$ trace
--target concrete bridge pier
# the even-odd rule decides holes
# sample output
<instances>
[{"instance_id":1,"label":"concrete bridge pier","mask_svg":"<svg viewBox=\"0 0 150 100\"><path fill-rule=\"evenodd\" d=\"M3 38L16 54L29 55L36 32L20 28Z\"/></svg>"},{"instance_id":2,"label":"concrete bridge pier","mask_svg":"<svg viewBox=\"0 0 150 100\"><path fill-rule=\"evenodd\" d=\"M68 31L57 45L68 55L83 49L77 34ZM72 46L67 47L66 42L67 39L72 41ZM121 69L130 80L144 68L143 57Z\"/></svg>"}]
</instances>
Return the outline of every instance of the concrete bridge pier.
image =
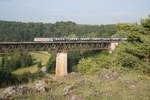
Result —
<instances>
[{"instance_id":1,"label":"concrete bridge pier","mask_svg":"<svg viewBox=\"0 0 150 100\"><path fill-rule=\"evenodd\" d=\"M56 57L56 77L61 76L67 75L67 52L57 52Z\"/></svg>"},{"instance_id":2,"label":"concrete bridge pier","mask_svg":"<svg viewBox=\"0 0 150 100\"><path fill-rule=\"evenodd\" d=\"M108 52L111 53L113 52L118 44L119 43L113 42L109 44L111 45L110 46Z\"/></svg>"}]
</instances>

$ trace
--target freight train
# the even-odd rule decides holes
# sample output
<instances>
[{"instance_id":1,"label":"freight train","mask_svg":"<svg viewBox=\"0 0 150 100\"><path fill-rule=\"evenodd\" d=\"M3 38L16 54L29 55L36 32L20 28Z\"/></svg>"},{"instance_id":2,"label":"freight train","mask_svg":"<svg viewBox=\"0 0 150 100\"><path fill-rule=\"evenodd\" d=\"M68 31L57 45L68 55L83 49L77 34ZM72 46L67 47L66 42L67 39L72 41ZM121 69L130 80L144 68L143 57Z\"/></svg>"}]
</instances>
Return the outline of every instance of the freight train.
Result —
<instances>
[{"instance_id":1,"label":"freight train","mask_svg":"<svg viewBox=\"0 0 150 100\"><path fill-rule=\"evenodd\" d=\"M34 38L34 42L47 42L60 41L125 41L128 39L126 38Z\"/></svg>"}]
</instances>

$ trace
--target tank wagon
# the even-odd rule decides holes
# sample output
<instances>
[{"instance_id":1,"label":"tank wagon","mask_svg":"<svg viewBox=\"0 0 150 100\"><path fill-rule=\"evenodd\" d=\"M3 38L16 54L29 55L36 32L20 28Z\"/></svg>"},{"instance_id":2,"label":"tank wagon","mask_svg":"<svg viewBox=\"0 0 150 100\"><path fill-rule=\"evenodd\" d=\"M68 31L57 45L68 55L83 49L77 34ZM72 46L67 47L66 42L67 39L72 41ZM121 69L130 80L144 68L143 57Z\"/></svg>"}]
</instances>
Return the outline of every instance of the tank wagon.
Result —
<instances>
[{"instance_id":1,"label":"tank wagon","mask_svg":"<svg viewBox=\"0 0 150 100\"><path fill-rule=\"evenodd\" d=\"M125 41L128 39L126 38L34 38L34 42L47 42L60 41Z\"/></svg>"}]
</instances>

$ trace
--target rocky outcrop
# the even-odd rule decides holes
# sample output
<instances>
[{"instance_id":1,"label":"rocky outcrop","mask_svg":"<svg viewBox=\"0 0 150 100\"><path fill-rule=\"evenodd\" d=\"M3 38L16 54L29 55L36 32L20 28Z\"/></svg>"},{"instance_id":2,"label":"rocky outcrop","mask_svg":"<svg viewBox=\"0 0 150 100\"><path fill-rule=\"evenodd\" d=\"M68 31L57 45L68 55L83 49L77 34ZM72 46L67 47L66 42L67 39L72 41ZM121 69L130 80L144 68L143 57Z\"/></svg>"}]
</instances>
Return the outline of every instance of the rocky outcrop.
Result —
<instances>
[{"instance_id":1,"label":"rocky outcrop","mask_svg":"<svg viewBox=\"0 0 150 100\"><path fill-rule=\"evenodd\" d=\"M69 94L69 91L75 88L75 86L71 85L70 86L66 86L63 90L63 94L64 96Z\"/></svg>"},{"instance_id":2,"label":"rocky outcrop","mask_svg":"<svg viewBox=\"0 0 150 100\"><path fill-rule=\"evenodd\" d=\"M101 91L94 90L90 90L89 92L89 96L96 96L101 93L99 92Z\"/></svg>"},{"instance_id":3,"label":"rocky outcrop","mask_svg":"<svg viewBox=\"0 0 150 100\"><path fill-rule=\"evenodd\" d=\"M134 88L138 82L134 80L125 80L120 82L123 84L129 85L133 88Z\"/></svg>"},{"instance_id":4,"label":"rocky outcrop","mask_svg":"<svg viewBox=\"0 0 150 100\"><path fill-rule=\"evenodd\" d=\"M104 80L112 80L110 81L117 80L118 79L120 75L119 74L119 73L111 71L106 71L108 72L102 73L98 75L99 83L103 83Z\"/></svg>"},{"instance_id":5,"label":"rocky outcrop","mask_svg":"<svg viewBox=\"0 0 150 100\"><path fill-rule=\"evenodd\" d=\"M33 87L33 90L37 92L47 92L49 89L48 88L43 85L45 85L45 81L41 80L39 80L35 85L35 87Z\"/></svg>"},{"instance_id":6,"label":"rocky outcrop","mask_svg":"<svg viewBox=\"0 0 150 100\"><path fill-rule=\"evenodd\" d=\"M52 95L53 96L47 96L49 97L45 100L57 100L55 99L56 97Z\"/></svg>"},{"instance_id":7,"label":"rocky outcrop","mask_svg":"<svg viewBox=\"0 0 150 100\"><path fill-rule=\"evenodd\" d=\"M76 95L72 95L70 100L86 100L86 98L81 96Z\"/></svg>"},{"instance_id":8,"label":"rocky outcrop","mask_svg":"<svg viewBox=\"0 0 150 100\"><path fill-rule=\"evenodd\" d=\"M10 97L14 96L18 94L25 94L32 89L25 86L21 86L19 87L13 86L15 87L9 87L5 89L1 94L0 92L0 100L6 99Z\"/></svg>"},{"instance_id":9,"label":"rocky outcrop","mask_svg":"<svg viewBox=\"0 0 150 100\"><path fill-rule=\"evenodd\" d=\"M1 94L0 92L0 100L4 100L16 95L23 94L27 94L28 91L29 93L29 91L34 93L41 92L39 93L44 92L46 92L50 89L45 86L45 81L39 80L41 81L39 81L36 83L35 83L34 87L20 86L15 86L6 88Z\"/></svg>"},{"instance_id":10,"label":"rocky outcrop","mask_svg":"<svg viewBox=\"0 0 150 100\"><path fill-rule=\"evenodd\" d=\"M6 88L3 92L0 93L0 100L5 100L6 98L6 100L11 97L17 95L21 94L25 94L29 92L36 93L40 93L47 92L51 89L45 86L48 84L54 84L52 83L56 84L55 83L62 85L60 84L65 84L63 83L65 82L51 79L46 79L48 80L39 80L35 82L33 87L23 86L15 86ZM68 86L70 87L66 87L64 90L66 94L67 94L69 90L73 88L72 86Z\"/></svg>"}]
</instances>

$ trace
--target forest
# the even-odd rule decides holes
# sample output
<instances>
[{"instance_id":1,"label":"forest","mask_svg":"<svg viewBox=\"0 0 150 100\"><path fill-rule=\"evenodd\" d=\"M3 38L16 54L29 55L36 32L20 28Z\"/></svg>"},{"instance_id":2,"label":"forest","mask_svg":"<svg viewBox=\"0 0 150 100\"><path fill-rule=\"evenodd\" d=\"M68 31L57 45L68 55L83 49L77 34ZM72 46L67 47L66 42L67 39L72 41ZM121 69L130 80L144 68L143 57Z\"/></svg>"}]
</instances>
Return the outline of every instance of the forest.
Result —
<instances>
[{"instance_id":1,"label":"forest","mask_svg":"<svg viewBox=\"0 0 150 100\"><path fill-rule=\"evenodd\" d=\"M53 24L49 23L32 23L14 22L4 21L0 21L0 41L34 41L32 40L36 37L109 37L115 33L116 33L116 26L114 25L83 25L77 24L73 22L70 21L66 22L57 22Z\"/></svg>"}]
</instances>

